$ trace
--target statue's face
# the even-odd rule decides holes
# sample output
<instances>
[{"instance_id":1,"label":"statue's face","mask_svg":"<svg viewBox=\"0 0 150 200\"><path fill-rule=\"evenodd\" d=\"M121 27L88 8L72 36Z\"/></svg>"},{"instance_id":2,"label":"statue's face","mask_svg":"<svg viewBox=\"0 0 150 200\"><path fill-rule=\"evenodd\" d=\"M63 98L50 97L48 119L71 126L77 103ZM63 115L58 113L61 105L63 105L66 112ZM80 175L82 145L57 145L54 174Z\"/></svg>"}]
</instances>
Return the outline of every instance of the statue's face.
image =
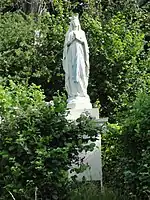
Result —
<instances>
[{"instance_id":1,"label":"statue's face","mask_svg":"<svg viewBox=\"0 0 150 200\"><path fill-rule=\"evenodd\" d=\"M73 30L75 30L79 29L79 24L78 20L74 20L72 24L73 26Z\"/></svg>"}]
</instances>

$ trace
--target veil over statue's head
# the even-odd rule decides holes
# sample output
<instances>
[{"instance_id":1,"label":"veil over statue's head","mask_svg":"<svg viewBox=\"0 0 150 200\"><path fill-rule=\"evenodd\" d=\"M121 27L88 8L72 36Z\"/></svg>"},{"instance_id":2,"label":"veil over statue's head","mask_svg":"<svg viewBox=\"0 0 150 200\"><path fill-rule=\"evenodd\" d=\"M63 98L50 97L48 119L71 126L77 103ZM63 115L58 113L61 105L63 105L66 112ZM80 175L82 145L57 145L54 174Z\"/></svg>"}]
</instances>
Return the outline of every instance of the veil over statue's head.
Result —
<instances>
[{"instance_id":1,"label":"veil over statue's head","mask_svg":"<svg viewBox=\"0 0 150 200\"><path fill-rule=\"evenodd\" d=\"M76 30L74 29L78 30L81 30L81 26L79 21L79 17L77 13L75 16L74 14L71 18L70 26L70 30Z\"/></svg>"}]
</instances>

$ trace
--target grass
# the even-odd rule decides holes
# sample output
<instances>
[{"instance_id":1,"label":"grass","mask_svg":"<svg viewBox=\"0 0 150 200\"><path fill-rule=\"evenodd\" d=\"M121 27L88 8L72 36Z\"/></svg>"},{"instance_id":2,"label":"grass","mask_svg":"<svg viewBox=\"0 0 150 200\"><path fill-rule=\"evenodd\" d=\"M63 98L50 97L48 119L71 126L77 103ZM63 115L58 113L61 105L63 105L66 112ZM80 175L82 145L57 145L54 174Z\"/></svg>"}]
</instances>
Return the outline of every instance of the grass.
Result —
<instances>
[{"instance_id":1,"label":"grass","mask_svg":"<svg viewBox=\"0 0 150 200\"><path fill-rule=\"evenodd\" d=\"M116 194L110 190L108 189L104 189L104 190L102 193L100 186L98 184L90 183L83 183L85 184L81 184L77 186L71 191L70 195L69 200L128 200L124 197L122 197Z\"/></svg>"}]
</instances>

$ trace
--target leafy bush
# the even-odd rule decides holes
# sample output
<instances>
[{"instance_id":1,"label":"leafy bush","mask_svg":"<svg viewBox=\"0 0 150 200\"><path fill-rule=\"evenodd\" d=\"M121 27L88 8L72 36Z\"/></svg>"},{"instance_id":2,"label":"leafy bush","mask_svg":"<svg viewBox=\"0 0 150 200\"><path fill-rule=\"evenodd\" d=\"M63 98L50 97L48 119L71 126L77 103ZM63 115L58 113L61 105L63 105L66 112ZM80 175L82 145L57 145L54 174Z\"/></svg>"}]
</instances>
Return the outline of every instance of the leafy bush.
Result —
<instances>
[{"instance_id":1,"label":"leafy bush","mask_svg":"<svg viewBox=\"0 0 150 200\"><path fill-rule=\"evenodd\" d=\"M0 85L0 117L1 115L0 131L0 199L12 199L11 194L17 199L15 200L34 199L35 193L37 193L38 198L47 199L64 199L67 192L68 177L67 172L72 163L78 164L79 160L78 154L84 149L87 150L93 149L93 145L86 145L91 137L94 142L94 138L97 134L97 130L94 126L92 121L86 117L82 117L75 123L66 120L66 104L63 98L58 95L53 99L55 105L46 105L43 93L37 86L33 85L29 87L25 85L16 85L11 81L8 87ZM83 136L85 135L89 137L85 139Z\"/></svg>"},{"instance_id":2,"label":"leafy bush","mask_svg":"<svg viewBox=\"0 0 150 200\"><path fill-rule=\"evenodd\" d=\"M55 92L59 89L62 91L64 87L62 70L61 63L62 54L63 48L64 37L66 29L67 24L65 20L63 20L61 16L56 17L52 16L47 13L44 16L40 17L36 21L34 16L30 16L22 15L18 13L7 13L4 15L0 15L0 25L2 29L0 37L0 54L1 52L0 60L0 76L10 78L15 81L18 80L22 82L29 80L29 83L35 83L36 85L40 85L44 88L46 96L51 99ZM35 31L40 31L40 37L36 36ZM61 21L61 24L58 23Z\"/></svg>"},{"instance_id":3,"label":"leafy bush","mask_svg":"<svg viewBox=\"0 0 150 200\"><path fill-rule=\"evenodd\" d=\"M138 21L133 23L124 13L118 12L109 20L105 23L100 19L98 17L94 18L90 16L86 15L83 21L83 25L84 29L87 34L88 41L90 49L90 61L91 69L90 78L89 89L93 103L97 98L100 102L102 107L102 114L106 116L111 116L116 110L120 110L123 106L123 101L129 102L135 98L135 95L139 87L143 87L143 82L144 76L141 76L140 70L145 74L147 71L147 67L144 68L144 59L140 69L139 64L139 56L143 50L144 45L143 41L144 35L140 29L140 25Z\"/></svg>"},{"instance_id":4,"label":"leafy bush","mask_svg":"<svg viewBox=\"0 0 150 200\"><path fill-rule=\"evenodd\" d=\"M114 125L112 124L108 125L108 131L103 136L103 162L104 180L109 186L113 186L113 188L119 190L121 192L129 195L129 199L148 200L150 197L150 135L150 94L142 92L138 95L135 101L126 114L120 121L119 125Z\"/></svg>"}]
</instances>

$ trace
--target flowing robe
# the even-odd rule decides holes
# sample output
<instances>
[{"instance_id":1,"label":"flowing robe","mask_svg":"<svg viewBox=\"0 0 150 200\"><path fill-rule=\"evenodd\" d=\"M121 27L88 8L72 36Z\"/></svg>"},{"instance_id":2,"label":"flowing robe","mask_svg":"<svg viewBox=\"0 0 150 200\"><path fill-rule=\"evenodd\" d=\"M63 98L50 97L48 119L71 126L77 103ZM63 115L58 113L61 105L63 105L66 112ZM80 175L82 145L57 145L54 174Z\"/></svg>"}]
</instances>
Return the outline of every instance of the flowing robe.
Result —
<instances>
[{"instance_id":1,"label":"flowing robe","mask_svg":"<svg viewBox=\"0 0 150 200\"><path fill-rule=\"evenodd\" d=\"M64 47L63 58L63 68L65 72L65 87L67 91L69 99L73 99L77 97L88 97L87 92L88 81L89 75L89 51L87 42L86 37L84 31L80 30L69 30L66 35Z\"/></svg>"}]
</instances>

